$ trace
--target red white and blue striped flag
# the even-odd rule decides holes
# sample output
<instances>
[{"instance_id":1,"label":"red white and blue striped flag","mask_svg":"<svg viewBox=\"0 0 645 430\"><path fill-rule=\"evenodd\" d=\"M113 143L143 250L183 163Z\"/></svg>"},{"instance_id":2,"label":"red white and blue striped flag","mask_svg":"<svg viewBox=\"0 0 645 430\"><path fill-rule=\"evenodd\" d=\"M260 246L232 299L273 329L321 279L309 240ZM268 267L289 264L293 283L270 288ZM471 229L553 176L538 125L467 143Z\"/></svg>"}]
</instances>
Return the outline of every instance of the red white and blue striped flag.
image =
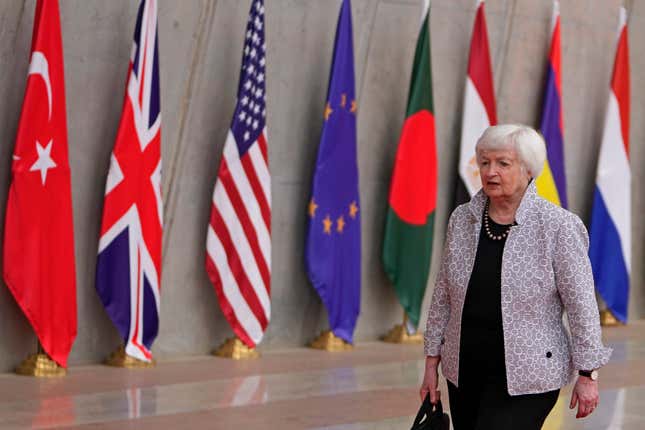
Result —
<instances>
[{"instance_id":1,"label":"red white and blue striped flag","mask_svg":"<svg viewBox=\"0 0 645 430\"><path fill-rule=\"evenodd\" d=\"M265 98L266 78L265 74L266 48L264 33L264 5L262 0L253 0L246 29L236 108L224 148L212 200L211 215L207 235L206 270L217 294L222 311L237 337L249 347L255 347L262 339L270 318L270 287L271 245L270 232L271 210L270 177L267 150L266 109Z\"/></svg>"},{"instance_id":2,"label":"red white and blue striped flag","mask_svg":"<svg viewBox=\"0 0 645 430\"><path fill-rule=\"evenodd\" d=\"M134 35L134 42L122 115L107 178L96 275L96 288L106 310L124 340L126 354L147 362L152 359L150 348L158 332L161 271L162 228L161 167L161 127L159 65L157 26L157 0L141 0Z\"/></svg>"},{"instance_id":3,"label":"red white and blue striped flag","mask_svg":"<svg viewBox=\"0 0 645 430\"><path fill-rule=\"evenodd\" d=\"M630 73L628 43L628 29L625 9L621 7L617 46L605 122L604 132L601 144L592 212L590 232L590 255L596 288L612 314L623 323L627 322L631 258L631 178L629 156L630 86Z\"/></svg>"}]
</instances>

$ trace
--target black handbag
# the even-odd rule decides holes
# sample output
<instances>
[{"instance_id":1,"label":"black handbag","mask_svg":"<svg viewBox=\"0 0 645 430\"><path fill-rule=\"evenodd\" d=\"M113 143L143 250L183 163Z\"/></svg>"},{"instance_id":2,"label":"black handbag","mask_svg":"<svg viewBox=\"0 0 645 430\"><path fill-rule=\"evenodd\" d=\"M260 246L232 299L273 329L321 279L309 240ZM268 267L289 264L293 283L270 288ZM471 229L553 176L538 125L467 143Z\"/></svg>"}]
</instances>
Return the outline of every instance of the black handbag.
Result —
<instances>
[{"instance_id":1,"label":"black handbag","mask_svg":"<svg viewBox=\"0 0 645 430\"><path fill-rule=\"evenodd\" d=\"M412 426L411 430L450 430L450 419L448 414L444 413L441 401L438 401L436 405L431 404L429 396L427 394L419 410Z\"/></svg>"}]
</instances>

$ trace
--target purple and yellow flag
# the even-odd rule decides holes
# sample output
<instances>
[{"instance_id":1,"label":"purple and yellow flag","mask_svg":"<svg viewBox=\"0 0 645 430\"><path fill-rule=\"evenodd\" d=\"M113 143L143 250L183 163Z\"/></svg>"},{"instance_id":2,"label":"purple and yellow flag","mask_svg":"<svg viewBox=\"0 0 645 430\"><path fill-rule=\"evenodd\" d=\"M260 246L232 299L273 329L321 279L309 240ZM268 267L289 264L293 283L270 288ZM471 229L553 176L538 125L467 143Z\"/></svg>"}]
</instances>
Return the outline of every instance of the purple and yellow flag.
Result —
<instances>
[{"instance_id":1,"label":"purple and yellow flag","mask_svg":"<svg viewBox=\"0 0 645 430\"><path fill-rule=\"evenodd\" d=\"M547 159L542 173L536 180L538 192L544 198L564 208L568 208L564 159L563 136L562 103L561 70L560 21L559 2L555 0L553 14L551 47L548 61L547 76L540 130L545 139L547 152Z\"/></svg>"}]
</instances>

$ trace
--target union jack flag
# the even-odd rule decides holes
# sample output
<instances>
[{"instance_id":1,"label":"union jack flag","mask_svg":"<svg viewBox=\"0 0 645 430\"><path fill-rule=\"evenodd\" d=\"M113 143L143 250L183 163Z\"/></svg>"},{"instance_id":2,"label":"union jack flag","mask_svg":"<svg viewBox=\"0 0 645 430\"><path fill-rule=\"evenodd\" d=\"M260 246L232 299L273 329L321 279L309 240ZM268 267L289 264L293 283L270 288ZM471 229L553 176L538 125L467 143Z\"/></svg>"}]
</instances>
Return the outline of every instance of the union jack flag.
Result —
<instances>
[{"instance_id":1,"label":"union jack flag","mask_svg":"<svg viewBox=\"0 0 645 430\"><path fill-rule=\"evenodd\" d=\"M271 216L270 177L267 150L266 130L265 77L266 47L264 35L264 6L262 0L253 0L246 29L236 108L224 148L213 195L210 221L207 234L206 270L217 294L222 311L238 338L251 348L261 341L270 317L270 280L271 254L270 221Z\"/></svg>"},{"instance_id":2,"label":"union jack flag","mask_svg":"<svg viewBox=\"0 0 645 430\"><path fill-rule=\"evenodd\" d=\"M152 359L150 348L158 332L161 272L162 219L161 176L161 126L158 42L157 33L157 0L142 0L139 8L122 115L107 177L96 277L96 288L106 310L124 340L126 354L147 362Z\"/></svg>"}]
</instances>

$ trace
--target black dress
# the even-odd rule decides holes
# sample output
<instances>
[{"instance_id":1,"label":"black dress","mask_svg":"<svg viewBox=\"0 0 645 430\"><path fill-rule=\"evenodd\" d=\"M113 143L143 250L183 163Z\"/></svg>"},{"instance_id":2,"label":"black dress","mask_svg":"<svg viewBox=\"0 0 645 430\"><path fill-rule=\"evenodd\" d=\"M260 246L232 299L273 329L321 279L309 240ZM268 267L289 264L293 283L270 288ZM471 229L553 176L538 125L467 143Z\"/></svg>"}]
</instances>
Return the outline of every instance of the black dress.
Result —
<instances>
[{"instance_id":1,"label":"black dress","mask_svg":"<svg viewBox=\"0 0 645 430\"><path fill-rule=\"evenodd\" d=\"M489 238L482 223L475 261L468 286L462 315L459 363L458 388L448 381L450 408L455 430L495 430L506 429L539 430L550 411L557 401L559 390L551 391L546 393L512 396L508 395L506 378L501 301L501 270L504 246L506 239L496 240ZM495 235L501 235L510 226L497 224L489 219L490 230Z\"/></svg>"}]
</instances>

